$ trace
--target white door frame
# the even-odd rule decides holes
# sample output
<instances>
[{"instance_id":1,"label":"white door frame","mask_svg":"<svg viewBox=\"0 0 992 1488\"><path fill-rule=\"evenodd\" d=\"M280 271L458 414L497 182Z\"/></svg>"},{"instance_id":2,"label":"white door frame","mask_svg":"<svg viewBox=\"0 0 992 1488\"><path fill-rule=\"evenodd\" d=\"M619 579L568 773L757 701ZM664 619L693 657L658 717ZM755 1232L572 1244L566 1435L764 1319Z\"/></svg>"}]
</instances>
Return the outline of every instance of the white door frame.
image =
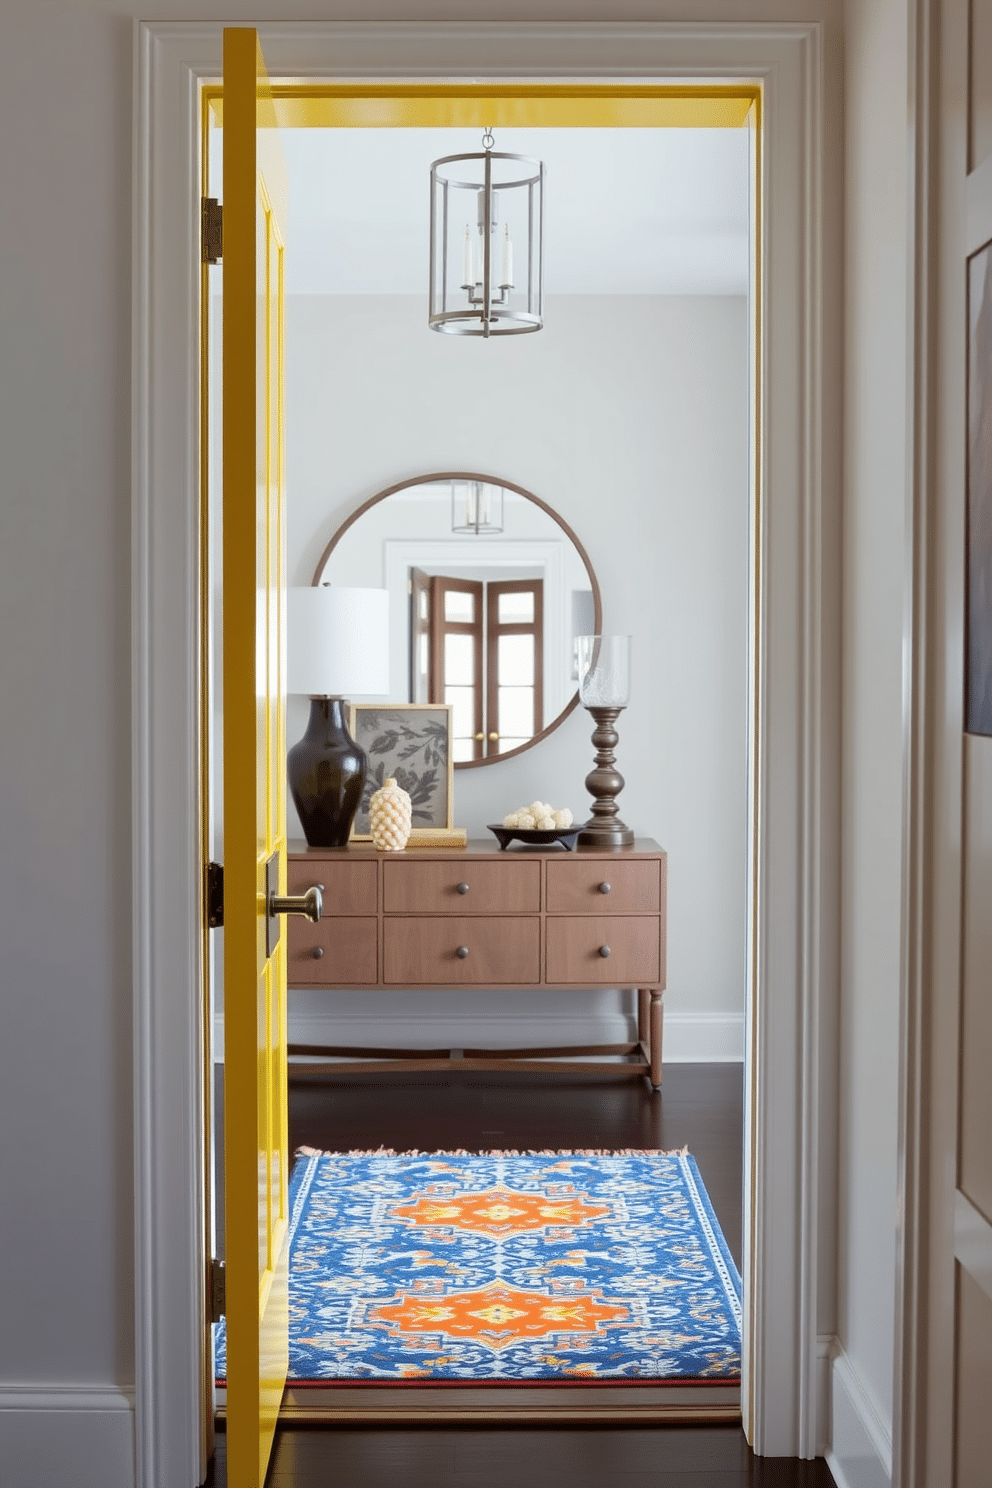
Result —
<instances>
[{"instance_id":1,"label":"white door frame","mask_svg":"<svg viewBox=\"0 0 992 1488\"><path fill-rule=\"evenodd\" d=\"M763 144L759 510L754 558L759 619L754 647L749 997L746 1048L743 1421L757 1454L813 1456L817 1446L817 1241L822 1111L834 1110L834 1090L822 1088L818 1069L820 1008L835 1002L837 918L835 822L838 809L838 736L836 712L837 596L822 572L838 545L839 491L821 487L821 416L825 390L821 336L822 44L819 24L302 23L258 26L273 77L673 81L754 79L763 89ZM204 1468L206 1371L203 1342L204 1016L201 994L199 351L199 86L220 73L222 26L216 22L135 24L132 661L133 711L136 1482L139 1488L200 1482Z\"/></svg>"}]
</instances>

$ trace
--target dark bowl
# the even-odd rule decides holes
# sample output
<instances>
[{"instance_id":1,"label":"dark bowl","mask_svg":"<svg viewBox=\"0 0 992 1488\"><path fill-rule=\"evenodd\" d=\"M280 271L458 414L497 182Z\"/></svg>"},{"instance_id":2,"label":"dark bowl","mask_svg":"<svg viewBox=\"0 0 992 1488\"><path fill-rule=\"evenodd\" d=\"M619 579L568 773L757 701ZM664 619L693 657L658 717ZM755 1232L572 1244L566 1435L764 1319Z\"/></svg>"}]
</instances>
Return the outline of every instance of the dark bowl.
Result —
<instances>
[{"instance_id":1,"label":"dark bowl","mask_svg":"<svg viewBox=\"0 0 992 1488\"><path fill-rule=\"evenodd\" d=\"M528 846L549 846L559 844L566 850L573 850L578 836L582 828L582 824L573 824L570 828L558 829L531 829L509 828L501 825L489 824L488 828L496 837L501 850L505 850L512 841L516 840Z\"/></svg>"}]
</instances>

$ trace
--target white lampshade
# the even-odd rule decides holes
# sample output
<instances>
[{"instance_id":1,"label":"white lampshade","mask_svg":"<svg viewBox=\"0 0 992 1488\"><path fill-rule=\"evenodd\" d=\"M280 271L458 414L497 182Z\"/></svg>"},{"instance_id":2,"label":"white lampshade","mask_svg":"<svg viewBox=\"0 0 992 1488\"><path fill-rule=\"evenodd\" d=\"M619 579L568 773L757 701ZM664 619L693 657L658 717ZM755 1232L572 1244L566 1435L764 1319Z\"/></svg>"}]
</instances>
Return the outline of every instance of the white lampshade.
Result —
<instances>
[{"instance_id":1,"label":"white lampshade","mask_svg":"<svg viewBox=\"0 0 992 1488\"><path fill-rule=\"evenodd\" d=\"M386 589L321 586L288 589L287 629L288 693L318 696L387 695L390 690L389 661L389 595Z\"/></svg>"}]
</instances>

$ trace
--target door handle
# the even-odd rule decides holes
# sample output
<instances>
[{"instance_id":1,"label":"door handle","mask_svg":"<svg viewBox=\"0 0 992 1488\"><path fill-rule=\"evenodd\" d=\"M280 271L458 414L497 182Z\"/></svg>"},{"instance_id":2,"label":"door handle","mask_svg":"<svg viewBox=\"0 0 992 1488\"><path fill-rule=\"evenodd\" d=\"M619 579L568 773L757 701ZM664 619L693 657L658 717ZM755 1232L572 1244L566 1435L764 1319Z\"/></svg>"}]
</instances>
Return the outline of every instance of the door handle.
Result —
<instances>
[{"instance_id":1,"label":"door handle","mask_svg":"<svg viewBox=\"0 0 992 1488\"><path fill-rule=\"evenodd\" d=\"M282 896L277 893L279 877L279 852L275 851L267 861L265 869L266 892L265 896L266 956L270 958L281 937L281 914L300 914L315 923L320 920L322 912L322 885L313 885L301 896Z\"/></svg>"},{"instance_id":2,"label":"door handle","mask_svg":"<svg viewBox=\"0 0 992 1488\"><path fill-rule=\"evenodd\" d=\"M320 920L322 913L322 898L321 885L312 885L304 894L297 896L282 896L271 893L268 900L268 912L270 917L282 914L294 914L303 916L315 923Z\"/></svg>"}]
</instances>

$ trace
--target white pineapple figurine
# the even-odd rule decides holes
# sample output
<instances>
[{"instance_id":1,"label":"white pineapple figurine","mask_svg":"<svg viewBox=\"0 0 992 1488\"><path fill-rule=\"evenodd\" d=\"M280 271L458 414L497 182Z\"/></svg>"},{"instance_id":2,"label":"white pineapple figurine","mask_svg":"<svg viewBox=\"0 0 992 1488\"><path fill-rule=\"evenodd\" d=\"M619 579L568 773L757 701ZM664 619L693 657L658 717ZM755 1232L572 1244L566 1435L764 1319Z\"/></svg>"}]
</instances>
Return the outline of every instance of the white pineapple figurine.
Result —
<instances>
[{"instance_id":1,"label":"white pineapple figurine","mask_svg":"<svg viewBox=\"0 0 992 1488\"><path fill-rule=\"evenodd\" d=\"M370 798L370 829L374 845L380 850L401 850L405 847L410 835L412 823L412 809L410 795L398 785L395 777L389 777Z\"/></svg>"}]
</instances>

